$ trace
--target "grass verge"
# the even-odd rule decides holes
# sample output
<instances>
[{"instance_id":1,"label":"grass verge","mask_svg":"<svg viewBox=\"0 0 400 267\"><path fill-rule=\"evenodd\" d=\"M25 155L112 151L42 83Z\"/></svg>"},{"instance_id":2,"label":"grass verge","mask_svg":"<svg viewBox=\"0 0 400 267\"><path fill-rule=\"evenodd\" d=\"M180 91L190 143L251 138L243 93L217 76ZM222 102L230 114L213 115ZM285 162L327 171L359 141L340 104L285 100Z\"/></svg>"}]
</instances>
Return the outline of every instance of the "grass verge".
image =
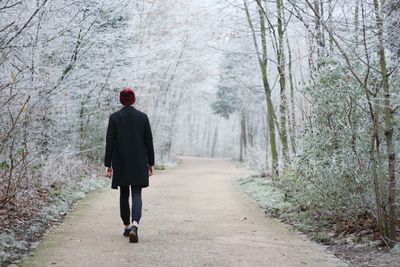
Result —
<instances>
[{"instance_id":1,"label":"grass verge","mask_svg":"<svg viewBox=\"0 0 400 267\"><path fill-rule=\"evenodd\" d=\"M318 243L325 245L337 256L358 266L400 266L400 244L396 245L393 249L388 248L383 242L375 226L375 219L369 214L358 214L351 218L338 216L327 210L320 209L311 200L307 206L298 202L297 203L296 198L289 197L285 191L279 183L275 183L269 178L255 175L250 177L239 178L237 181L240 188L248 195L255 200L264 211L267 216L277 218L283 222L293 226L293 229L305 234L312 240Z\"/></svg>"},{"instance_id":2,"label":"grass verge","mask_svg":"<svg viewBox=\"0 0 400 267\"><path fill-rule=\"evenodd\" d=\"M92 176L93 177L83 177L73 184L57 187L53 187L43 191L43 197L34 203L38 206L32 207L10 207L6 213L1 215L2 220L0 238L0 266L6 266L10 264L16 264L20 263L22 257L38 245L46 231L51 227L62 222L64 217L70 210L75 202L83 198L89 193L109 185L109 180L105 178Z\"/></svg>"}]
</instances>

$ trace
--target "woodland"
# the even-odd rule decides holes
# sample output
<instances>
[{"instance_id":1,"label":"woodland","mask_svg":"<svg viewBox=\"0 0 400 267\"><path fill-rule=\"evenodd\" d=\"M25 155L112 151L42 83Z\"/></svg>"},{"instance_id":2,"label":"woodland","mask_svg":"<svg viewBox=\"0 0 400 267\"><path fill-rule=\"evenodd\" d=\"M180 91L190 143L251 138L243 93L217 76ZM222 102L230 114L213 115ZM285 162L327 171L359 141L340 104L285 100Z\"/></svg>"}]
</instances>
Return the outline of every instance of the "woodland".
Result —
<instances>
[{"instance_id":1,"label":"woodland","mask_svg":"<svg viewBox=\"0 0 400 267\"><path fill-rule=\"evenodd\" d=\"M230 158L258 171L263 178L271 181L293 205L296 211L309 213L324 219L347 235L359 226L379 242L379 247L399 249L400 217L400 168L398 159L400 148L400 1L394 0L139 0L0 0L0 241L0 259L5 260L6 251L11 249L5 238L25 239L20 230L31 226L29 222L64 191L91 177L101 175L108 115L121 108L117 95L123 86L133 87L137 97L136 107L149 115L153 132L158 168L164 168L173 163L179 155Z\"/></svg>"}]
</instances>

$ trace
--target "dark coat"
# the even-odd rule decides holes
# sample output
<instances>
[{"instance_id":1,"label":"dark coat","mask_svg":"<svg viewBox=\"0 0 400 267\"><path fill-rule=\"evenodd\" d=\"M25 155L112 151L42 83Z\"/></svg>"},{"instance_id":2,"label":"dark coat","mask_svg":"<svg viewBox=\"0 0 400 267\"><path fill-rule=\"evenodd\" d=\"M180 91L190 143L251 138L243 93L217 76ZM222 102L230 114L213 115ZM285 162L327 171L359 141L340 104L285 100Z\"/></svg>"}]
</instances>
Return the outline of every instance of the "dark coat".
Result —
<instances>
[{"instance_id":1,"label":"dark coat","mask_svg":"<svg viewBox=\"0 0 400 267\"><path fill-rule=\"evenodd\" d=\"M117 190L118 186L131 185L142 187L146 187L149 185L148 166L154 166L154 153L152 135L149 120L146 114L137 110L132 107L125 106L120 110L112 114L109 119L106 140L105 166L113 168L112 188Z\"/></svg>"}]
</instances>

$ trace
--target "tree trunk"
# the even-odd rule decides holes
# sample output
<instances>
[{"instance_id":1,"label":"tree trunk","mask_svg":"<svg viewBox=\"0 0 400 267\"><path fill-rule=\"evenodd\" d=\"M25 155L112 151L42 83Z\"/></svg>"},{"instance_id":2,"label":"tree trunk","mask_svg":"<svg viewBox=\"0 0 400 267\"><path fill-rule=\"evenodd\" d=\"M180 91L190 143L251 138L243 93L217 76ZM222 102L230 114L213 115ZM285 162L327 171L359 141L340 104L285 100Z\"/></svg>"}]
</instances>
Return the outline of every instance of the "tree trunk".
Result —
<instances>
[{"instance_id":1,"label":"tree trunk","mask_svg":"<svg viewBox=\"0 0 400 267\"><path fill-rule=\"evenodd\" d=\"M329 23L330 27L333 27L332 10L333 12L332 0L328 0L328 4L329 12L328 14L329 18ZM333 52L334 44L332 36L328 34L329 46L329 50L331 54ZM360 0L356 0L358 1Z\"/></svg>"},{"instance_id":2,"label":"tree trunk","mask_svg":"<svg viewBox=\"0 0 400 267\"><path fill-rule=\"evenodd\" d=\"M291 142L291 146L293 154L296 155L296 128L297 126L295 112L295 105L294 101L295 97L294 89L295 89L293 76L292 63L292 54L288 36L286 36L287 45L288 53L288 61L289 59L288 66L288 70L290 86L290 91L291 109L290 107L291 112L288 116L291 120L289 129L290 133Z\"/></svg>"},{"instance_id":3,"label":"tree trunk","mask_svg":"<svg viewBox=\"0 0 400 267\"><path fill-rule=\"evenodd\" d=\"M244 161L244 154L246 153L247 143L246 123L246 119L244 110L242 108L240 119L240 126L241 130L240 139L240 155L239 159L240 161Z\"/></svg>"},{"instance_id":4,"label":"tree trunk","mask_svg":"<svg viewBox=\"0 0 400 267\"><path fill-rule=\"evenodd\" d=\"M356 45L358 45L359 39L358 40L359 34L359 1L361 0L356 0L355 3L354 21L355 33L355 39Z\"/></svg>"},{"instance_id":5,"label":"tree trunk","mask_svg":"<svg viewBox=\"0 0 400 267\"><path fill-rule=\"evenodd\" d=\"M286 110L287 109L286 92L286 74L285 67L284 40L284 29L283 23L284 19L283 4L282 0L276 0L277 14L277 25L278 37L277 58L277 66L279 75L280 93L280 134L282 146L283 162L286 166L289 162L288 147Z\"/></svg>"},{"instance_id":6,"label":"tree trunk","mask_svg":"<svg viewBox=\"0 0 400 267\"><path fill-rule=\"evenodd\" d=\"M377 166L377 160L375 156L375 143L379 146L379 139L378 118L379 114L375 110L373 116L373 124L371 137L370 148L369 155L370 153L371 171L373 178L374 190L375 196L376 212L378 229L381 234L385 236L386 230L386 226L384 218L385 218L385 210L383 202L383 188L382 190L383 185L378 173Z\"/></svg>"},{"instance_id":7,"label":"tree trunk","mask_svg":"<svg viewBox=\"0 0 400 267\"><path fill-rule=\"evenodd\" d=\"M376 22L378 33L378 50L379 64L382 77L382 81L384 97L383 99L384 107L384 127L386 143L386 148L388 167L388 229L387 236L389 245L394 245L396 240L396 205L395 201L396 193L396 168L395 170L396 160L394 151L393 132L393 116L390 99L390 90L389 77L385 55L383 31L383 24L381 14L381 8L378 0L374 0L374 5Z\"/></svg>"},{"instance_id":8,"label":"tree trunk","mask_svg":"<svg viewBox=\"0 0 400 267\"><path fill-rule=\"evenodd\" d=\"M217 145L218 135L218 124L215 129L213 140L213 142L211 152L211 157L215 157L216 145Z\"/></svg>"},{"instance_id":9,"label":"tree trunk","mask_svg":"<svg viewBox=\"0 0 400 267\"><path fill-rule=\"evenodd\" d=\"M276 143L275 124L275 114L272 100L271 95L271 90L268 78L268 73L267 71L268 67L266 35L265 19L261 8L259 8L260 25L262 49L262 52L260 52L258 45L256 34L250 15L248 7L246 0L244 0L244 5L250 29L251 29L254 44L255 48L257 54L261 73L263 82L264 90L266 96L267 112L267 121L271 151L272 161L272 177L275 178L279 176L278 167L278 155ZM268 149L267 151L267 159L268 157Z\"/></svg>"},{"instance_id":10,"label":"tree trunk","mask_svg":"<svg viewBox=\"0 0 400 267\"><path fill-rule=\"evenodd\" d=\"M318 59L317 60L319 60L323 55L324 57L323 49L325 46L325 42L323 36L322 25L323 21L322 23L321 7L322 3L318 0L314 0L314 10L316 14L315 15L315 27L317 43L317 55ZM320 67L320 62L318 61L317 65L318 71Z\"/></svg>"}]
</instances>

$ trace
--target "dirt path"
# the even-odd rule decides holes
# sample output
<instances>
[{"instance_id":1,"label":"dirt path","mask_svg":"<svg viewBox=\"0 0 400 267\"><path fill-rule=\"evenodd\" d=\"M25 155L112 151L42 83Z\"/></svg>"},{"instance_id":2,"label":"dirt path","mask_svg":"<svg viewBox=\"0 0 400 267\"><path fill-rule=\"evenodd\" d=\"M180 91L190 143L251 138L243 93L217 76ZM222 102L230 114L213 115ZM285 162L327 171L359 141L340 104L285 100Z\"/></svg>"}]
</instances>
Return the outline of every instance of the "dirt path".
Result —
<instances>
[{"instance_id":1,"label":"dirt path","mask_svg":"<svg viewBox=\"0 0 400 267\"><path fill-rule=\"evenodd\" d=\"M185 266L347 266L321 247L292 232L283 224L276 220L267 218L252 200L237 190L232 182L232 178L245 175L247 171L236 168L233 164L223 160L192 158L183 158L183 163L174 169L157 173L151 180L151 186L143 191L144 211L139 231L140 243L131 245L122 235L122 228L119 216L118 201L118 191L109 189L93 194L78 205L76 210L70 214L59 228L53 230L37 249L34 255L24 262L23 266Z\"/></svg>"}]
</instances>

